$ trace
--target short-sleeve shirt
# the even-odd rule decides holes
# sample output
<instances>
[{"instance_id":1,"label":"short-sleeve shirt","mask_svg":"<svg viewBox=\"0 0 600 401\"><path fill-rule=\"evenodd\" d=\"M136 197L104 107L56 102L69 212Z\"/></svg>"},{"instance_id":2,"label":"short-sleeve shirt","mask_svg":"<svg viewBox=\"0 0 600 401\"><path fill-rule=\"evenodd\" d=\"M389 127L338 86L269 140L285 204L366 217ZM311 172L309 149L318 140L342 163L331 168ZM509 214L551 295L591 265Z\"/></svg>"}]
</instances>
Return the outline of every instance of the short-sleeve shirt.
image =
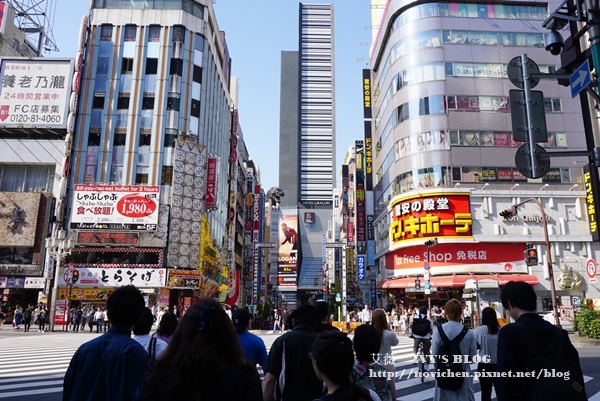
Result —
<instances>
[{"instance_id":1,"label":"short-sleeve shirt","mask_svg":"<svg viewBox=\"0 0 600 401\"><path fill-rule=\"evenodd\" d=\"M271 347L264 369L266 373L272 373L278 380L278 388L282 389L282 401L300 401L317 399L323 392L323 382L319 380L314 372L309 354L318 335L309 325L298 325L291 330L278 337Z\"/></svg>"},{"instance_id":2,"label":"short-sleeve shirt","mask_svg":"<svg viewBox=\"0 0 600 401\"><path fill-rule=\"evenodd\" d=\"M475 338L480 347L480 354L482 357L487 356L490 358L488 363L497 364L498 333L490 335L488 326L484 325L477 327L474 331Z\"/></svg>"},{"instance_id":3,"label":"short-sleeve shirt","mask_svg":"<svg viewBox=\"0 0 600 401\"><path fill-rule=\"evenodd\" d=\"M245 331L237 333L238 339L243 350L247 361L256 367L257 364L264 367L267 357L266 347L263 340L259 337L254 334Z\"/></svg>"}]
</instances>

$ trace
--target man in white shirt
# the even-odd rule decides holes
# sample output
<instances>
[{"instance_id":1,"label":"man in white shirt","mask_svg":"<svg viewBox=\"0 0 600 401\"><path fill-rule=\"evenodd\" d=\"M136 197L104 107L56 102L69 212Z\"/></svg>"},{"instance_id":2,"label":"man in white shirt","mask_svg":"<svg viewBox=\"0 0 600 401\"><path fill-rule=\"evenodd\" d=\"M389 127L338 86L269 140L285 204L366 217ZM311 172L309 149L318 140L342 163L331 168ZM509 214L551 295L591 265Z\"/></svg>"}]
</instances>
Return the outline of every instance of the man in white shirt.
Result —
<instances>
[{"instance_id":1,"label":"man in white shirt","mask_svg":"<svg viewBox=\"0 0 600 401\"><path fill-rule=\"evenodd\" d=\"M155 337L151 337L150 334L153 322L153 316L151 310L147 306L144 310L141 320L136 323L133 328L133 334L132 338L142 345L147 352L151 361L158 359L167 348L168 344L164 341Z\"/></svg>"},{"instance_id":2,"label":"man in white shirt","mask_svg":"<svg viewBox=\"0 0 600 401\"><path fill-rule=\"evenodd\" d=\"M361 313L361 321L365 324L369 325L371 321L372 313L369 309L369 306L366 304L365 303L363 311Z\"/></svg>"}]
</instances>

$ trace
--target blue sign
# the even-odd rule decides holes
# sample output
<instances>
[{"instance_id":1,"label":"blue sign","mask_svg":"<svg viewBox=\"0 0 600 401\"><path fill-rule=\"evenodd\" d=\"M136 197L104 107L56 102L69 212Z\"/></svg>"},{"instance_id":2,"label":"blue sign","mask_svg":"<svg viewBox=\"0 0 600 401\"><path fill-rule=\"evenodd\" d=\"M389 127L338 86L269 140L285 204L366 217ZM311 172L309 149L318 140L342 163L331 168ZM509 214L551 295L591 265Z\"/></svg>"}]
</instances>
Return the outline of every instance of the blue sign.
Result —
<instances>
[{"instance_id":1,"label":"blue sign","mask_svg":"<svg viewBox=\"0 0 600 401\"><path fill-rule=\"evenodd\" d=\"M357 258L357 275L358 281L360 281L364 282L366 278L365 255L358 255Z\"/></svg>"},{"instance_id":2,"label":"blue sign","mask_svg":"<svg viewBox=\"0 0 600 401\"><path fill-rule=\"evenodd\" d=\"M377 301L376 303L377 297L377 291L376 284L376 280L371 280L370 286L371 306L372 308L376 308L377 306Z\"/></svg>"},{"instance_id":3,"label":"blue sign","mask_svg":"<svg viewBox=\"0 0 600 401\"><path fill-rule=\"evenodd\" d=\"M570 86L572 98L576 96L582 91L587 88L591 81L591 76L589 62L586 58L586 61L579 66L570 76Z\"/></svg>"},{"instance_id":4,"label":"blue sign","mask_svg":"<svg viewBox=\"0 0 600 401\"><path fill-rule=\"evenodd\" d=\"M376 255L375 241L373 240L368 240L367 243L367 265L370 266L375 266L375 253Z\"/></svg>"}]
</instances>

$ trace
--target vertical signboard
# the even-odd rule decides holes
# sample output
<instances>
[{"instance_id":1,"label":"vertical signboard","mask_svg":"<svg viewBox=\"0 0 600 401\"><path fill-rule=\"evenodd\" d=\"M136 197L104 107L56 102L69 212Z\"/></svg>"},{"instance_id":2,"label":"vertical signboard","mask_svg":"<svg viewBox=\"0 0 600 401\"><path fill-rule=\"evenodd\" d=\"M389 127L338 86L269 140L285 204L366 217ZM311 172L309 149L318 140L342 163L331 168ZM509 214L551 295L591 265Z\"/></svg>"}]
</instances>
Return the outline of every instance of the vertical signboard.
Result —
<instances>
[{"instance_id":1,"label":"vertical signboard","mask_svg":"<svg viewBox=\"0 0 600 401\"><path fill-rule=\"evenodd\" d=\"M365 119L372 119L371 102L371 86L370 69L363 69L362 74L363 99L363 113Z\"/></svg>"},{"instance_id":2,"label":"vertical signboard","mask_svg":"<svg viewBox=\"0 0 600 401\"><path fill-rule=\"evenodd\" d=\"M208 209L212 209L216 208L217 175L218 167L218 159L214 157L209 157L207 160L207 169L206 188L205 207Z\"/></svg>"},{"instance_id":3,"label":"vertical signboard","mask_svg":"<svg viewBox=\"0 0 600 401\"><path fill-rule=\"evenodd\" d=\"M364 283L366 279L366 260L365 255L357 255L357 277L358 281Z\"/></svg>"},{"instance_id":4,"label":"vertical signboard","mask_svg":"<svg viewBox=\"0 0 600 401\"><path fill-rule=\"evenodd\" d=\"M284 290L288 287L294 287L294 291L297 284L297 262L299 235L298 234L298 218L296 210L286 211L280 215L278 223L278 286Z\"/></svg>"},{"instance_id":5,"label":"vertical signboard","mask_svg":"<svg viewBox=\"0 0 600 401\"><path fill-rule=\"evenodd\" d=\"M584 183L586 194L586 201L589 218L589 226L593 241L598 241L600 237L598 229L598 219L597 215L598 211L596 208L596 201L592 183L592 178L589 164L584 166Z\"/></svg>"},{"instance_id":6,"label":"vertical signboard","mask_svg":"<svg viewBox=\"0 0 600 401\"><path fill-rule=\"evenodd\" d=\"M369 120L364 122L365 139L364 146L364 150L365 154L364 161L365 183L367 191L373 191L372 170L372 142L371 125L371 121Z\"/></svg>"}]
</instances>

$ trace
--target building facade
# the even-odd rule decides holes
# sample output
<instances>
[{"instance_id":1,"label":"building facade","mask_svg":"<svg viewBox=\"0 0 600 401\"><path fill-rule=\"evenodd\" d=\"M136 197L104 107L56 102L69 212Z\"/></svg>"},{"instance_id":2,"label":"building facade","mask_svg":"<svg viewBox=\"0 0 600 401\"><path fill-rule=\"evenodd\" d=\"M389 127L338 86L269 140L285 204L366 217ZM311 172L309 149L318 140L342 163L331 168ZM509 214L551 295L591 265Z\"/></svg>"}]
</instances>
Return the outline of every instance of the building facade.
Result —
<instances>
[{"instance_id":1,"label":"building facade","mask_svg":"<svg viewBox=\"0 0 600 401\"><path fill-rule=\"evenodd\" d=\"M535 5L528 2L494 3L417 3L393 0L384 5L377 1L372 2L374 25L370 81L368 131L372 136L373 206L378 227L376 255L379 273L405 276L406 285L414 291L416 276L420 274L423 284L423 251L425 241L437 238L443 246L465 251L476 243L483 249L473 250L477 256L498 248L505 239L497 234L504 229L504 222L483 225L485 233L473 233L477 213L484 213L486 222L517 198L554 193L551 198L568 197L575 205L584 195L584 159L575 157L552 158L549 172L540 179L528 179L515 167L515 155L522 142L515 141L512 134L511 113L518 111L508 98L509 90L516 88L509 79L511 60L525 53L536 62L543 74L558 70L559 59L545 51L543 22L548 12L559 6L557 2ZM569 90L550 80L541 80L535 89L542 91L548 135L541 145L547 150L587 150L580 104L571 98ZM584 211L577 218L582 227L572 240L565 237L567 231L551 239L557 257L576 257L564 254L564 243L579 243L573 249L586 250L576 256L581 266L596 256L587 224L589 218ZM437 199L453 204L455 195L449 195L449 188L471 188L470 207L465 203L469 197L457 195L457 209L444 218L435 211ZM395 263L402 259L399 249L419 255L420 259L408 256L421 269L411 270ZM540 241L540 233L523 229L517 245L524 248L526 243ZM480 209L474 208L474 195L486 190L491 195ZM541 295L547 287L534 269L531 281ZM453 225L455 232L447 232L435 222L426 222L427 215ZM482 265L476 268L477 273L512 274ZM450 286L459 291L449 294L460 297L465 284L457 280ZM406 231L406 217L411 216L420 223ZM455 259L448 271L458 272L463 260ZM522 251L515 249L515 257L522 261ZM565 298L560 302L568 306L572 301ZM516 260L505 260L514 267ZM554 268L559 270L561 261L557 261ZM543 206L549 208L550 199Z\"/></svg>"}]
</instances>

